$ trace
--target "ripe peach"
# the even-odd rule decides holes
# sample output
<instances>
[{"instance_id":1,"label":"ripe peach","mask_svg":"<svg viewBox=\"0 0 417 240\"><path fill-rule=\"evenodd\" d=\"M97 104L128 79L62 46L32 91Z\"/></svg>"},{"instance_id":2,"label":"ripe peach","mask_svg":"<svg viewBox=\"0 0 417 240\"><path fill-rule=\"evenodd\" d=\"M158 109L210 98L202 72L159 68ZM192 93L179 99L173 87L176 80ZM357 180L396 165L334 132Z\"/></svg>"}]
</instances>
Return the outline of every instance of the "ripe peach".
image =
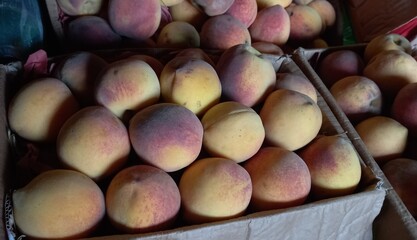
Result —
<instances>
[{"instance_id":1,"label":"ripe peach","mask_svg":"<svg viewBox=\"0 0 417 240\"><path fill-rule=\"evenodd\" d=\"M251 177L253 188L251 206L256 210L268 210L291 207L300 205L304 203L308 196L311 188L311 178L309 170L305 162L294 152L278 147L266 147L261 149L251 158L244 163L243 167L247 170Z\"/></svg>"},{"instance_id":2,"label":"ripe peach","mask_svg":"<svg viewBox=\"0 0 417 240\"><path fill-rule=\"evenodd\" d=\"M179 212L181 203L181 198L179 190L175 182L169 174L158 168L146 165L136 165L124 169L117 173L112 179L107 189L106 196L106 208L111 224L123 232L128 233L139 233L163 230L172 226Z\"/></svg>"},{"instance_id":3,"label":"ripe peach","mask_svg":"<svg viewBox=\"0 0 417 240\"><path fill-rule=\"evenodd\" d=\"M207 52L200 48L187 48L179 51L175 56L176 57L187 57L200 59L205 61L214 67L215 67L215 65L214 61L209 55Z\"/></svg>"},{"instance_id":4,"label":"ripe peach","mask_svg":"<svg viewBox=\"0 0 417 240\"><path fill-rule=\"evenodd\" d=\"M269 144L273 146L277 146L285 148L289 150L294 151L303 147L312 141L318 134L322 124L322 114L318 105L311 98L304 94L294 91L286 89L278 89L271 93L267 98L260 111L260 115L266 131L266 139Z\"/></svg>"},{"instance_id":5,"label":"ripe peach","mask_svg":"<svg viewBox=\"0 0 417 240\"><path fill-rule=\"evenodd\" d=\"M336 20L336 12L334 6L327 0L313 0L312 2L308 3L308 5L317 11L321 17L323 24L323 31L327 28L332 26L335 24Z\"/></svg>"},{"instance_id":6,"label":"ripe peach","mask_svg":"<svg viewBox=\"0 0 417 240\"><path fill-rule=\"evenodd\" d=\"M307 42L312 40L316 38L321 34L323 26L322 23L322 19L319 13L313 8L307 5L293 5L286 8L290 19L290 26L289 41L296 42Z\"/></svg>"},{"instance_id":7,"label":"ripe peach","mask_svg":"<svg viewBox=\"0 0 417 240\"><path fill-rule=\"evenodd\" d=\"M417 107L416 109L417 103L417 83L409 83L401 89L398 93L395 98L391 109L392 117L402 124L402 125L406 127L413 136L417 136Z\"/></svg>"},{"instance_id":8,"label":"ripe peach","mask_svg":"<svg viewBox=\"0 0 417 240\"><path fill-rule=\"evenodd\" d=\"M99 106L90 106L82 109L71 116L64 124L61 129L57 138L56 149L57 147L57 154L61 162L65 167L79 171L87 175L94 180L99 181L117 171L126 163L130 150L130 145L128 132L123 122L114 115L106 108Z\"/></svg>"},{"instance_id":9,"label":"ripe peach","mask_svg":"<svg viewBox=\"0 0 417 240\"><path fill-rule=\"evenodd\" d=\"M61 10L66 14L72 16L89 15L93 15L98 14L103 4L103 0L92 0L94 1L88 0L90 1L84 0L57 0L56 2Z\"/></svg>"},{"instance_id":10,"label":"ripe peach","mask_svg":"<svg viewBox=\"0 0 417 240\"><path fill-rule=\"evenodd\" d=\"M316 139L306 146L299 154L301 158L305 161L311 173L312 185L311 191L315 199L321 199L346 195L351 194L355 191L361 178L361 165L359 157L352 143L344 137L340 135L333 135L331 136L322 136Z\"/></svg>"},{"instance_id":11,"label":"ripe peach","mask_svg":"<svg viewBox=\"0 0 417 240\"><path fill-rule=\"evenodd\" d=\"M209 16L215 16L224 14L231 6L235 0L190 0L191 3L203 12Z\"/></svg>"},{"instance_id":12,"label":"ripe peach","mask_svg":"<svg viewBox=\"0 0 417 240\"><path fill-rule=\"evenodd\" d=\"M159 77L161 73L164 66L164 64L159 60L155 57L149 55L143 54L136 54L131 56L128 58L132 58L144 61L146 63L153 69L158 77Z\"/></svg>"},{"instance_id":13,"label":"ripe peach","mask_svg":"<svg viewBox=\"0 0 417 240\"><path fill-rule=\"evenodd\" d=\"M284 53L283 49L279 46L271 42L265 42L262 41L258 42L254 42L250 45L258 51L264 54L283 55Z\"/></svg>"},{"instance_id":14,"label":"ripe peach","mask_svg":"<svg viewBox=\"0 0 417 240\"><path fill-rule=\"evenodd\" d=\"M408 136L408 131L406 127L392 118L384 116L375 116L364 120L356 125L355 128L358 134L359 135L374 159L382 166L386 162L397 157L401 157L406 148Z\"/></svg>"},{"instance_id":15,"label":"ripe peach","mask_svg":"<svg viewBox=\"0 0 417 240\"><path fill-rule=\"evenodd\" d=\"M254 21L257 15L258 10L256 0L234 0L233 3L226 12L226 14L228 14L234 17L244 24L244 26L249 27Z\"/></svg>"},{"instance_id":16,"label":"ripe peach","mask_svg":"<svg viewBox=\"0 0 417 240\"><path fill-rule=\"evenodd\" d=\"M258 6L258 10L260 10L267 7L273 6L278 4L285 8L289 6L292 2L292 0L256 0Z\"/></svg>"},{"instance_id":17,"label":"ripe peach","mask_svg":"<svg viewBox=\"0 0 417 240\"><path fill-rule=\"evenodd\" d=\"M55 78L40 78L31 81L24 85L13 97L8 107L8 122L11 130L27 140L40 142L47 141L51 142L55 140L61 127L67 119L79 109L79 104L65 83Z\"/></svg>"},{"instance_id":18,"label":"ripe peach","mask_svg":"<svg viewBox=\"0 0 417 240\"><path fill-rule=\"evenodd\" d=\"M272 92L276 81L276 72L271 62L267 59L263 57L261 53L248 44L239 44L224 51L221 55L217 63L216 67L222 86L223 96L229 100L236 101L245 105L251 107L263 101L270 92Z\"/></svg>"},{"instance_id":19,"label":"ripe peach","mask_svg":"<svg viewBox=\"0 0 417 240\"><path fill-rule=\"evenodd\" d=\"M19 231L28 237L34 239L77 239L87 237L95 230L105 215L105 201L103 193L97 184L85 175L77 171L69 170L58 169L46 171L42 173L33 179L25 186L13 192L13 212L15 222Z\"/></svg>"},{"instance_id":20,"label":"ripe peach","mask_svg":"<svg viewBox=\"0 0 417 240\"><path fill-rule=\"evenodd\" d=\"M168 7L173 6L179 4L184 1L186 0L160 0L160 2L161 6L165 6Z\"/></svg>"},{"instance_id":21,"label":"ripe peach","mask_svg":"<svg viewBox=\"0 0 417 240\"><path fill-rule=\"evenodd\" d=\"M169 7L169 11L171 15L173 21L181 21L189 23L194 26L197 30L200 30L203 23L209 18L206 14L202 12L188 0L183 0L183 1L175 5Z\"/></svg>"},{"instance_id":22,"label":"ripe peach","mask_svg":"<svg viewBox=\"0 0 417 240\"><path fill-rule=\"evenodd\" d=\"M403 51L408 54L411 54L412 50L412 48L411 44L409 40L403 36L398 34L391 33L389 34L382 34L377 36L370 40L368 44L366 46L364 52L364 58L365 62L369 62L373 57L383 51L390 50L399 50Z\"/></svg>"},{"instance_id":23,"label":"ripe peach","mask_svg":"<svg viewBox=\"0 0 417 240\"><path fill-rule=\"evenodd\" d=\"M220 101L222 89L219 77L214 67L204 60L184 56L174 58L166 64L160 76L161 95L165 102L177 103L187 108L197 115L201 115L211 107Z\"/></svg>"},{"instance_id":24,"label":"ripe peach","mask_svg":"<svg viewBox=\"0 0 417 240\"><path fill-rule=\"evenodd\" d=\"M277 89L287 89L299 92L304 94L310 97L313 101L317 103L318 95L317 97L317 92L314 86L310 81L309 79L302 75L294 73L288 73L277 73L277 79L275 87Z\"/></svg>"},{"instance_id":25,"label":"ripe peach","mask_svg":"<svg viewBox=\"0 0 417 240\"><path fill-rule=\"evenodd\" d=\"M189 23L181 21L172 21L164 26L159 33L157 39L157 47L164 48L181 48L200 47L200 37L199 33L194 26Z\"/></svg>"},{"instance_id":26,"label":"ripe peach","mask_svg":"<svg viewBox=\"0 0 417 240\"><path fill-rule=\"evenodd\" d=\"M183 210L183 216L186 221L190 223L204 223L233 218L243 214L248 206L251 198L252 190L252 186L250 176L244 168L232 160L223 158L204 158L195 162L186 169L180 179L179 186Z\"/></svg>"},{"instance_id":27,"label":"ripe peach","mask_svg":"<svg viewBox=\"0 0 417 240\"><path fill-rule=\"evenodd\" d=\"M171 172L179 170L191 164L198 156L202 148L203 132L203 128L201 123L197 116L190 110L180 105L171 103L159 103L148 107L136 113L130 121L129 128L129 134L132 145L137 155L148 164L158 167L167 172Z\"/></svg>"},{"instance_id":28,"label":"ripe peach","mask_svg":"<svg viewBox=\"0 0 417 240\"><path fill-rule=\"evenodd\" d=\"M265 136L265 131L260 117L253 109L237 102L230 101L220 103L209 109L204 115L201 120L204 130L203 145L208 152L213 156L231 159L239 163L244 161L250 158L259 150L263 143Z\"/></svg>"},{"instance_id":29,"label":"ripe peach","mask_svg":"<svg viewBox=\"0 0 417 240\"><path fill-rule=\"evenodd\" d=\"M288 41L290 33L290 19L289 15L285 9L280 5L275 5L270 7L265 8L259 11L254 22L250 25L249 30L251 36L253 41L259 41L270 42L274 43L279 46L284 45Z\"/></svg>"}]
</instances>

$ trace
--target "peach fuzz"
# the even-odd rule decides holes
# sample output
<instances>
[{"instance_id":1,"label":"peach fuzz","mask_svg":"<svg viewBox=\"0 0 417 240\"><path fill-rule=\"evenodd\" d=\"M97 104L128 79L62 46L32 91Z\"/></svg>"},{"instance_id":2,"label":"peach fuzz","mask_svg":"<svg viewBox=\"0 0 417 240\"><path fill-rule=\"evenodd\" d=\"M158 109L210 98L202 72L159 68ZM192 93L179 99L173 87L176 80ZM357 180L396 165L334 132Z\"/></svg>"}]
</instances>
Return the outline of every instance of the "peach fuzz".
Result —
<instances>
[{"instance_id":1,"label":"peach fuzz","mask_svg":"<svg viewBox=\"0 0 417 240\"><path fill-rule=\"evenodd\" d=\"M181 21L172 21L162 27L162 28L158 34L157 41L156 40L157 47L164 48L181 48L200 47L200 37L199 33L194 26L189 23Z\"/></svg>"},{"instance_id":2,"label":"peach fuzz","mask_svg":"<svg viewBox=\"0 0 417 240\"><path fill-rule=\"evenodd\" d=\"M13 202L13 213L15 222L18 230L27 237L33 239L77 239L87 237L98 227L105 215L105 199L103 193L97 184L85 175L77 171L57 169L44 172L32 179L27 185L14 191L12 196Z\"/></svg>"},{"instance_id":3,"label":"peach fuzz","mask_svg":"<svg viewBox=\"0 0 417 240\"><path fill-rule=\"evenodd\" d=\"M248 27L252 24L256 17L258 11L257 4L256 0L234 0L232 5L230 7L226 12L226 14L228 14L234 17L244 24L244 26Z\"/></svg>"},{"instance_id":4,"label":"peach fuzz","mask_svg":"<svg viewBox=\"0 0 417 240\"><path fill-rule=\"evenodd\" d=\"M209 18L206 14L202 12L189 1L187 0L183 0L183 1L175 5L169 7L169 11L171 15L172 21L181 21L189 23L194 26L197 30L200 30L203 23Z\"/></svg>"},{"instance_id":5,"label":"peach fuzz","mask_svg":"<svg viewBox=\"0 0 417 240\"><path fill-rule=\"evenodd\" d=\"M270 94L265 101L260 111L260 115L266 132L266 142L272 146L282 147L291 151L297 150L303 147L312 141L316 137L320 130L322 123L322 114L318 105L309 97L304 94L292 90L284 89L278 89Z\"/></svg>"},{"instance_id":6,"label":"peach fuzz","mask_svg":"<svg viewBox=\"0 0 417 240\"><path fill-rule=\"evenodd\" d=\"M318 95L316 90L313 84L304 76L299 74L293 73L287 72L289 73L277 73L277 78L275 88L278 89L287 89L299 92L304 94L310 97L313 101L317 103Z\"/></svg>"},{"instance_id":7,"label":"peach fuzz","mask_svg":"<svg viewBox=\"0 0 417 240\"><path fill-rule=\"evenodd\" d=\"M61 81L55 78L38 78L27 83L13 96L8 108L8 112L7 117L10 128L19 136L31 141L40 142L54 142L61 127L69 117L79 110L79 104L67 86Z\"/></svg>"},{"instance_id":8,"label":"peach fuzz","mask_svg":"<svg viewBox=\"0 0 417 240\"><path fill-rule=\"evenodd\" d=\"M190 2L200 10L210 17L224 14L232 5L235 0L189 0Z\"/></svg>"},{"instance_id":9,"label":"peach fuzz","mask_svg":"<svg viewBox=\"0 0 417 240\"><path fill-rule=\"evenodd\" d=\"M305 162L294 152L278 147L266 147L261 149L250 159L243 163L243 167L247 170L251 177L253 188L251 203L251 207L256 211L260 211L277 209L298 206L305 202L309 194L311 187L311 178L309 170Z\"/></svg>"},{"instance_id":10,"label":"peach fuzz","mask_svg":"<svg viewBox=\"0 0 417 240\"><path fill-rule=\"evenodd\" d=\"M110 0L108 4L108 21L115 32L122 36L137 40L144 40L151 37L157 30L159 26L162 14L161 13L161 7L160 0L149 0L145 1L139 0L132 0L128 1L122 0Z\"/></svg>"},{"instance_id":11,"label":"peach fuzz","mask_svg":"<svg viewBox=\"0 0 417 240\"><path fill-rule=\"evenodd\" d=\"M63 166L79 171L87 175L95 181L99 181L116 172L123 167L127 160L131 148L129 140L128 132L123 122L114 115L106 108L99 106L90 106L82 109L71 116L63 125L58 135L56 144L57 154Z\"/></svg>"},{"instance_id":12,"label":"peach fuzz","mask_svg":"<svg viewBox=\"0 0 417 240\"><path fill-rule=\"evenodd\" d=\"M310 171L312 182L312 187L311 192L314 199L321 199L346 195L351 194L355 191L360 181L362 173L360 159L352 143L344 137L339 135L332 135L330 136L321 136L317 138L309 144L301 151L299 152L299 156L305 161Z\"/></svg>"},{"instance_id":13,"label":"peach fuzz","mask_svg":"<svg viewBox=\"0 0 417 240\"><path fill-rule=\"evenodd\" d=\"M129 57L130 58L141 60L148 64L149 64L156 74L159 77L161 73L164 66L164 64L159 60L155 57L149 55L141 54L136 54Z\"/></svg>"},{"instance_id":14,"label":"peach fuzz","mask_svg":"<svg viewBox=\"0 0 417 240\"><path fill-rule=\"evenodd\" d=\"M295 4L290 6L286 8L290 19L290 26L289 41L294 42L307 42L312 40L318 37L321 33L323 29L322 19L319 13L313 8L307 5L299 5Z\"/></svg>"},{"instance_id":15,"label":"peach fuzz","mask_svg":"<svg viewBox=\"0 0 417 240\"><path fill-rule=\"evenodd\" d=\"M394 100L391 110L392 117L408 129L413 136L417 136L417 83L409 83L399 91Z\"/></svg>"},{"instance_id":16,"label":"peach fuzz","mask_svg":"<svg viewBox=\"0 0 417 240\"><path fill-rule=\"evenodd\" d=\"M57 0L56 2L61 10L66 14L71 16L92 15L98 14L102 6L103 5L104 5L102 0Z\"/></svg>"},{"instance_id":17,"label":"peach fuzz","mask_svg":"<svg viewBox=\"0 0 417 240\"><path fill-rule=\"evenodd\" d=\"M225 99L238 102L250 107L251 107L263 101L269 93L273 91L276 80L276 73L272 63L259 52L249 44L239 44L224 51L221 55L216 65L216 69L222 85L222 93Z\"/></svg>"},{"instance_id":18,"label":"peach fuzz","mask_svg":"<svg viewBox=\"0 0 417 240\"><path fill-rule=\"evenodd\" d=\"M147 163L162 169L167 172L173 172L181 169L191 164L199 155L202 148L203 134L203 128L201 123L197 116L190 110L180 105L172 103L159 103L148 107L136 113L130 121L129 126L129 134L132 146L138 156Z\"/></svg>"},{"instance_id":19,"label":"peach fuzz","mask_svg":"<svg viewBox=\"0 0 417 240\"><path fill-rule=\"evenodd\" d=\"M183 217L185 221L192 224L205 223L234 218L243 215L249 204L252 192L252 185L250 176L246 170L240 165L232 160L223 158L202 158L186 168L180 179L179 186L183 210Z\"/></svg>"},{"instance_id":20,"label":"peach fuzz","mask_svg":"<svg viewBox=\"0 0 417 240\"><path fill-rule=\"evenodd\" d=\"M280 5L276 5L269 7L265 8L259 11L254 22L250 25L249 30L253 42L261 41L266 42L271 42L279 46L286 44L289 38L290 32L290 17L286 10Z\"/></svg>"},{"instance_id":21,"label":"peach fuzz","mask_svg":"<svg viewBox=\"0 0 417 240\"><path fill-rule=\"evenodd\" d=\"M106 208L107 214L112 225L124 233L140 233L156 231L167 229L173 225L179 212L181 204L181 198L179 190L176 183L169 174L158 168L147 165L136 165L124 169L117 173L112 179L106 191Z\"/></svg>"},{"instance_id":22,"label":"peach fuzz","mask_svg":"<svg viewBox=\"0 0 417 240\"><path fill-rule=\"evenodd\" d=\"M228 158L240 163L250 158L259 150L263 143L265 136L265 131L260 116L251 108L237 102L230 101L220 103L212 107L205 113L201 120L204 129L203 146L212 156Z\"/></svg>"},{"instance_id":23,"label":"peach fuzz","mask_svg":"<svg viewBox=\"0 0 417 240\"><path fill-rule=\"evenodd\" d=\"M226 14L222 15L211 17L205 21L201 28L200 33L201 48L219 50L225 50L239 44L251 44L251 37L248 28L244 25L237 19L229 15Z\"/></svg>"},{"instance_id":24,"label":"peach fuzz","mask_svg":"<svg viewBox=\"0 0 417 240\"><path fill-rule=\"evenodd\" d=\"M195 58L183 56L184 57L176 57L166 63L159 79L162 99L166 102L175 103L183 106L190 110L197 115L200 116L206 112L210 107L218 103L220 100L222 89L219 77L214 67L207 62L203 60Z\"/></svg>"},{"instance_id":25,"label":"peach fuzz","mask_svg":"<svg viewBox=\"0 0 417 240\"><path fill-rule=\"evenodd\" d=\"M129 119L131 112L135 112L159 101L160 93L160 89L159 78L151 66L144 61L139 59L130 57L110 63L102 72L96 81L95 91L94 95L97 103L107 108L117 116L122 119Z\"/></svg>"}]
</instances>

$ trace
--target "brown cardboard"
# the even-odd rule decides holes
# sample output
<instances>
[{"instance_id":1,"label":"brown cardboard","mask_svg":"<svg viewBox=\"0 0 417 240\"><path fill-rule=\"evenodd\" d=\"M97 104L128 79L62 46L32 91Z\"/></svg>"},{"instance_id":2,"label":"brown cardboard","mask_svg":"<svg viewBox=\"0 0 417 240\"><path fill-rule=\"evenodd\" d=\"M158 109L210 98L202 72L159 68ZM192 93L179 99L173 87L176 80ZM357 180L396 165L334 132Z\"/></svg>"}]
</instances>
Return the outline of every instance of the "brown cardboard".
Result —
<instances>
[{"instance_id":1,"label":"brown cardboard","mask_svg":"<svg viewBox=\"0 0 417 240\"><path fill-rule=\"evenodd\" d=\"M398 26L417 16L417 1L403 0L348 0L346 6L351 20L352 28L358 43L368 42L377 35L384 34Z\"/></svg>"},{"instance_id":2,"label":"brown cardboard","mask_svg":"<svg viewBox=\"0 0 417 240\"><path fill-rule=\"evenodd\" d=\"M117 234L109 236L99 236L88 238L99 240L128 239L193 239L302 239L372 239L372 223L381 210L386 192L382 187L383 183L365 162L361 160L362 176L360 187L356 193L346 196L307 203L297 207L253 213L234 219L212 223L179 227L175 229L146 234ZM319 92L318 102L325 118L324 133L346 135L345 131L341 126ZM301 71L290 57L286 56L277 57L272 55L266 55L278 72L294 72L302 74ZM0 143L7 146L8 138L3 134L0 139ZM13 156L3 156L2 162L13 162ZM6 219L10 221L10 216L2 214L2 224ZM4 77L0 82L9 82L15 79ZM0 85L1 94L6 93L6 86ZM4 183L0 186L6 188L11 185ZM7 172L9 168L0 165ZM0 238L4 239L4 230ZM1 104L3 109L6 104ZM13 230L11 225L9 229Z\"/></svg>"},{"instance_id":3,"label":"brown cardboard","mask_svg":"<svg viewBox=\"0 0 417 240\"><path fill-rule=\"evenodd\" d=\"M354 46L327 48L329 49L312 49L308 50L302 49L298 49L294 54L293 58L303 72L312 82L323 97L328 105L351 140L360 155L367 165L372 169L375 174L383 180L383 184L387 194L382 210L375 220L373 227L374 239L388 240L389 239L417 239L417 223L405 206L386 178L379 166L373 158L360 138L354 127L340 108L328 89L317 74L315 70L315 67L320 58L331 52L343 49L349 49L363 54L366 44L359 44Z\"/></svg>"}]
</instances>

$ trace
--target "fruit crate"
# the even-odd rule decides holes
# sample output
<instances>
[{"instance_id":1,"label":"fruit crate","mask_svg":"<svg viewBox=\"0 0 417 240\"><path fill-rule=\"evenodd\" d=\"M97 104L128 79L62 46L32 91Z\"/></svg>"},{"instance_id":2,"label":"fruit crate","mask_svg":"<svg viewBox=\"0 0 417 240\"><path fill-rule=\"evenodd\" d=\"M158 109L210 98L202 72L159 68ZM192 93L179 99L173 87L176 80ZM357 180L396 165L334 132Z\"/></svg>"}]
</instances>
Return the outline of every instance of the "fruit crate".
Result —
<instances>
[{"instance_id":1,"label":"fruit crate","mask_svg":"<svg viewBox=\"0 0 417 240\"><path fill-rule=\"evenodd\" d=\"M374 159L357 132L353 124L339 106L328 88L319 76L318 71L319 63L324 56L333 52L341 50L351 50L362 56L367 45L362 43L353 45L334 47L319 49L306 49L300 48L295 51L292 57L302 71L312 82L323 97L326 102L345 131L347 135L355 146L362 158L373 171L379 177L383 180L383 186L386 191L386 198L380 214L376 218L373 224L373 229L374 239L417 239L417 223L415 219L410 213L382 171L380 166Z\"/></svg>"},{"instance_id":2,"label":"fruit crate","mask_svg":"<svg viewBox=\"0 0 417 240\"><path fill-rule=\"evenodd\" d=\"M88 239L207 239L224 239L228 238L241 239L372 239L372 224L381 210L386 194L383 180L372 164L363 154L359 154L361 162L362 176L361 181L355 193L349 195L321 200L308 202L300 206L276 210L249 213L241 217L205 224L180 226L173 229L144 234L124 234L116 233L95 235ZM14 135L7 126L6 107L12 92L16 90L19 85L19 80L22 76L22 63L11 63L7 65L0 65L0 95L3 102L0 106L0 110L3 114L0 123L4 126L0 134L1 143L0 148L5 153L0 156L0 165L3 175L0 184L0 189L3 193L0 199L4 207L1 211L2 219L0 238L5 239L18 239L19 233L14 227L10 194L17 177L14 172L16 161L16 153L19 149ZM327 135L340 135L344 136L347 134L321 95L319 90L318 102L324 118L321 133ZM286 55L281 56L265 55L273 64L276 72L302 73L292 58ZM152 49L145 53L159 58L170 55L162 53L156 49ZM114 51L104 52L102 56L113 57L117 55ZM60 57L54 57L50 62L59 61ZM143 54L143 50L135 50ZM360 153L362 149L356 149Z\"/></svg>"}]
</instances>

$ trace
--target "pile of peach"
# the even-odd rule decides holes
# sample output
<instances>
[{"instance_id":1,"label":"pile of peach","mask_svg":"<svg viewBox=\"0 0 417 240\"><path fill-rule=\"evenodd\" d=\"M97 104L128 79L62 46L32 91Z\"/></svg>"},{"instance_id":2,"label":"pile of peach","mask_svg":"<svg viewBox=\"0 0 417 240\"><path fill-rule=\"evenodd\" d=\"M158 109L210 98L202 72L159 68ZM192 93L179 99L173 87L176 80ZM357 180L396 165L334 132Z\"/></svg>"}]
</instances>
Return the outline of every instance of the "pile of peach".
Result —
<instances>
[{"instance_id":1,"label":"pile of peach","mask_svg":"<svg viewBox=\"0 0 417 240\"><path fill-rule=\"evenodd\" d=\"M287 72L276 72L273 62L248 44L240 44L225 50L216 60L199 48L181 50L164 63L149 55L134 54L109 62L91 52L77 52L54 64L49 76L30 80L14 96L8 107L8 125L14 133L41 149L50 150L50 154L39 154L33 162L47 166L13 193L14 217L18 230L29 237L40 238L75 238L89 236L105 222L109 222L115 229L111 233L140 233L172 228L184 224L197 224L229 219L253 212L297 206L315 200L346 195L355 192L361 178L361 162L351 142L341 135L325 135L321 133L325 116L318 104L316 90L305 76Z\"/></svg>"},{"instance_id":2,"label":"pile of peach","mask_svg":"<svg viewBox=\"0 0 417 240\"><path fill-rule=\"evenodd\" d=\"M252 43L267 51L282 52L281 48L288 43L294 46L310 44L315 41L316 46L322 46L327 44L322 38L326 30L335 25L336 19L336 12L334 6L326 0L162 0L111 0L107 1L101 0L92 1L82 0L73 1L65 0L57 0L60 11L68 18L63 22L66 36L66 44L75 49L89 49L144 46L148 47L175 48L200 47L206 49L219 49L223 50L237 44Z\"/></svg>"},{"instance_id":3,"label":"pile of peach","mask_svg":"<svg viewBox=\"0 0 417 240\"><path fill-rule=\"evenodd\" d=\"M360 53L349 49L334 51L323 57L317 68L318 73L340 107L352 123L360 137L373 157L379 165L392 185L404 202L411 214L415 217L417 216L417 154L416 149L417 133L417 54L413 50L409 40L398 34L386 34L373 38Z\"/></svg>"}]
</instances>

